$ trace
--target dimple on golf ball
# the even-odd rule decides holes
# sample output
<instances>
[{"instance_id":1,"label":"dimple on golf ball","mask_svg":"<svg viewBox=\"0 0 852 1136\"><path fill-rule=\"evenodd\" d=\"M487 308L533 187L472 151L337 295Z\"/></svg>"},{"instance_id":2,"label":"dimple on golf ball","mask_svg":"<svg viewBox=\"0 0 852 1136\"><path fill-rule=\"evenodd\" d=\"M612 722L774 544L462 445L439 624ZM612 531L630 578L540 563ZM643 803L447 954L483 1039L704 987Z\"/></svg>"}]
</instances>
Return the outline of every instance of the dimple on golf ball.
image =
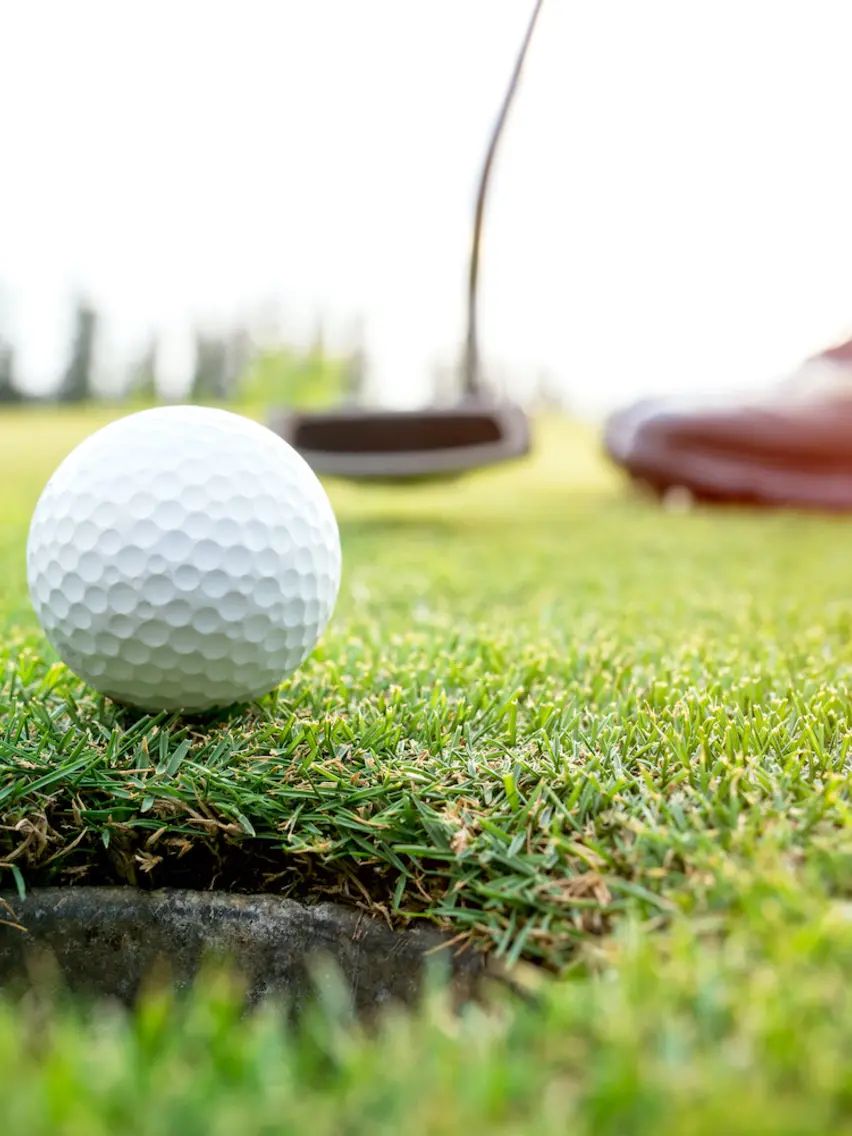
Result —
<instances>
[{"instance_id":1,"label":"dimple on golf ball","mask_svg":"<svg viewBox=\"0 0 852 1136\"><path fill-rule=\"evenodd\" d=\"M116 701L144 709L199 712L261 697L291 675L314 649L333 612L341 578L341 550L337 522L327 494L311 468L291 446L266 427L229 411L193 406L170 406L133 413L93 433L58 466L37 503L28 533L27 570L31 599L45 635L66 665L93 688Z\"/></svg>"}]
</instances>

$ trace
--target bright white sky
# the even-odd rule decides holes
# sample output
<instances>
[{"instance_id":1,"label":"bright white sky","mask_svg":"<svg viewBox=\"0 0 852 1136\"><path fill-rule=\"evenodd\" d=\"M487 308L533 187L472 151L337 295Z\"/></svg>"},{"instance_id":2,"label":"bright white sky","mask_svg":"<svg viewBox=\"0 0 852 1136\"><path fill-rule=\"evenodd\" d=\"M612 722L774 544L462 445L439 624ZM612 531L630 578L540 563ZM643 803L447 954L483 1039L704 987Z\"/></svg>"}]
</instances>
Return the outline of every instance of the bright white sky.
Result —
<instances>
[{"instance_id":1,"label":"bright white sky","mask_svg":"<svg viewBox=\"0 0 852 1136\"><path fill-rule=\"evenodd\" d=\"M151 323L168 330L174 380L179 378L189 321L281 299L292 335L302 335L320 310L342 338L362 319L376 387L395 403L420 401L433 363L451 358L463 328L464 279L475 184L488 137L532 3L526 0L0 0L0 163L0 271L28 382L42 387L53 378L67 348L68 297L74 286L88 287L108 318L107 370ZM582 409L601 410L649 391L694 391L767 383L852 325L852 148L850 143L852 3L836 0L546 0L519 95L503 140L486 222L482 325L484 351L523 381L547 370Z\"/></svg>"}]
</instances>

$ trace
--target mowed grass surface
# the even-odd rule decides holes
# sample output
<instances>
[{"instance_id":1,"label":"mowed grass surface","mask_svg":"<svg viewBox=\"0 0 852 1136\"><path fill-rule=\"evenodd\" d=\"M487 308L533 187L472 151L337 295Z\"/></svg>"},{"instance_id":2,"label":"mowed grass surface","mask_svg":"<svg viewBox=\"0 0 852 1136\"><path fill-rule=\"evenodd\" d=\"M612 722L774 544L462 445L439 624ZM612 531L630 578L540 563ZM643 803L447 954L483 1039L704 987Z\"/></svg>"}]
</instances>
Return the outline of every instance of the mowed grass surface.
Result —
<instances>
[{"instance_id":1,"label":"mowed grass surface","mask_svg":"<svg viewBox=\"0 0 852 1136\"><path fill-rule=\"evenodd\" d=\"M295 1032L284 1028L275 1010L244 1021L224 982L207 979L188 1003L153 994L135 1014L64 1007L47 1019L40 1006L0 1004L0 1089L8 1131L33 1136L112 1136L116 1132L158 1136L272 1136L281 1132L325 1136L448 1136L460 1133L601 1136L834 1136L852 1131L849 1048L852 1011L852 929L841 913L829 918L819 903L802 902L781 876L742 893L744 910L722 945L708 945L689 924L668 935L619 934L605 978L553 982L535 1008L500 1006L451 1015L441 997L430 998L417 1015L389 1017L376 1033L367 1034L352 1023L333 996Z\"/></svg>"},{"instance_id":2,"label":"mowed grass surface","mask_svg":"<svg viewBox=\"0 0 852 1136\"><path fill-rule=\"evenodd\" d=\"M599 460L593 437L564 423L541 423L535 461L451 485L407 492L331 486L344 542L345 574L339 609L318 653L274 700L208 726L120 715L54 664L26 601L23 552L30 509L55 463L99 422L94 415L27 414L0 418L0 570L3 580L0 736L0 858L8 890L59 880L253 888L307 896L342 895L395 921L431 919L504 957L544 962L549 972L532 1007L515 1002L453 1017L437 995L415 1016L390 1020L368 1038L334 1000L296 1035L269 1016L244 1021L215 982L183 1006L154 996L134 1015L41 1014L0 1001L0 1098L11 1129L29 1133L359 1133L836 1133L852 1131L852 937L849 749L852 736L852 521L718 512L670 513L631 498Z\"/></svg>"},{"instance_id":3,"label":"mowed grass surface","mask_svg":"<svg viewBox=\"0 0 852 1136\"><path fill-rule=\"evenodd\" d=\"M631 499L599 461L593 437L564 423L544 423L535 461L450 485L410 491L331 486L342 530L345 570L339 609L316 655L272 700L212 723L132 717L93 695L53 660L30 611L25 589L24 546L30 510L55 463L98 423L96 416L35 413L0 419L0 565L4 582L0 742L0 861L6 887L80 881L230 887L302 895L341 894L398 922L427 917L513 960L523 955L562 970L575 962L577 945L602 934L626 909L654 922L680 912L721 917L737 900L739 879L751 865L776 856L844 887L852 868L847 754L852 738L848 685L852 666L852 522L724 513L669 514Z\"/></svg>"}]
</instances>

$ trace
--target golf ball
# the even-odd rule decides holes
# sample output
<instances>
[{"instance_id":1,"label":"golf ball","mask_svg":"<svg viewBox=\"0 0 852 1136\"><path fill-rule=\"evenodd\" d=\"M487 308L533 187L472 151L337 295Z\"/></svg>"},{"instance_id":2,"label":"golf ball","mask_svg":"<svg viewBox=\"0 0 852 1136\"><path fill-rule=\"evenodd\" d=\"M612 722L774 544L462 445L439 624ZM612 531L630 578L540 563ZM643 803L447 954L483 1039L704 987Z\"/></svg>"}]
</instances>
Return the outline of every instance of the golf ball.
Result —
<instances>
[{"instance_id":1,"label":"golf ball","mask_svg":"<svg viewBox=\"0 0 852 1136\"><path fill-rule=\"evenodd\" d=\"M100 693L145 710L201 711L261 697L294 672L314 649L333 612L340 583L341 553L338 527L329 499L313 471L292 447L266 427L229 411L193 406L171 406L133 413L93 433L60 464L40 496L31 521L27 549L28 584L34 608L47 638L68 667Z\"/></svg>"}]
</instances>

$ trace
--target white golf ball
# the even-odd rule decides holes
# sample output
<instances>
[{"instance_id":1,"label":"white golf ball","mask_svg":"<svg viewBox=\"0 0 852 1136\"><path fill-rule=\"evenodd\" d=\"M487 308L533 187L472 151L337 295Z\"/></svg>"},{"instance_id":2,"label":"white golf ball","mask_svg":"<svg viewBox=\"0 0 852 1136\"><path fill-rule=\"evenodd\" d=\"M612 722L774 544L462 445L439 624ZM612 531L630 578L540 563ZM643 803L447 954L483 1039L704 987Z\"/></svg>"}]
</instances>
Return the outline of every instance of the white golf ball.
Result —
<instances>
[{"instance_id":1,"label":"white golf ball","mask_svg":"<svg viewBox=\"0 0 852 1136\"><path fill-rule=\"evenodd\" d=\"M148 710L200 711L261 697L294 672L314 649L333 612L342 573L339 530L329 499L313 471L292 447L266 427L232 412L193 406L172 406L133 413L93 433L60 464L42 493L32 518L27 549L27 574L32 602L45 634L65 664L92 687L114 700Z\"/></svg>"}]
</instances>

